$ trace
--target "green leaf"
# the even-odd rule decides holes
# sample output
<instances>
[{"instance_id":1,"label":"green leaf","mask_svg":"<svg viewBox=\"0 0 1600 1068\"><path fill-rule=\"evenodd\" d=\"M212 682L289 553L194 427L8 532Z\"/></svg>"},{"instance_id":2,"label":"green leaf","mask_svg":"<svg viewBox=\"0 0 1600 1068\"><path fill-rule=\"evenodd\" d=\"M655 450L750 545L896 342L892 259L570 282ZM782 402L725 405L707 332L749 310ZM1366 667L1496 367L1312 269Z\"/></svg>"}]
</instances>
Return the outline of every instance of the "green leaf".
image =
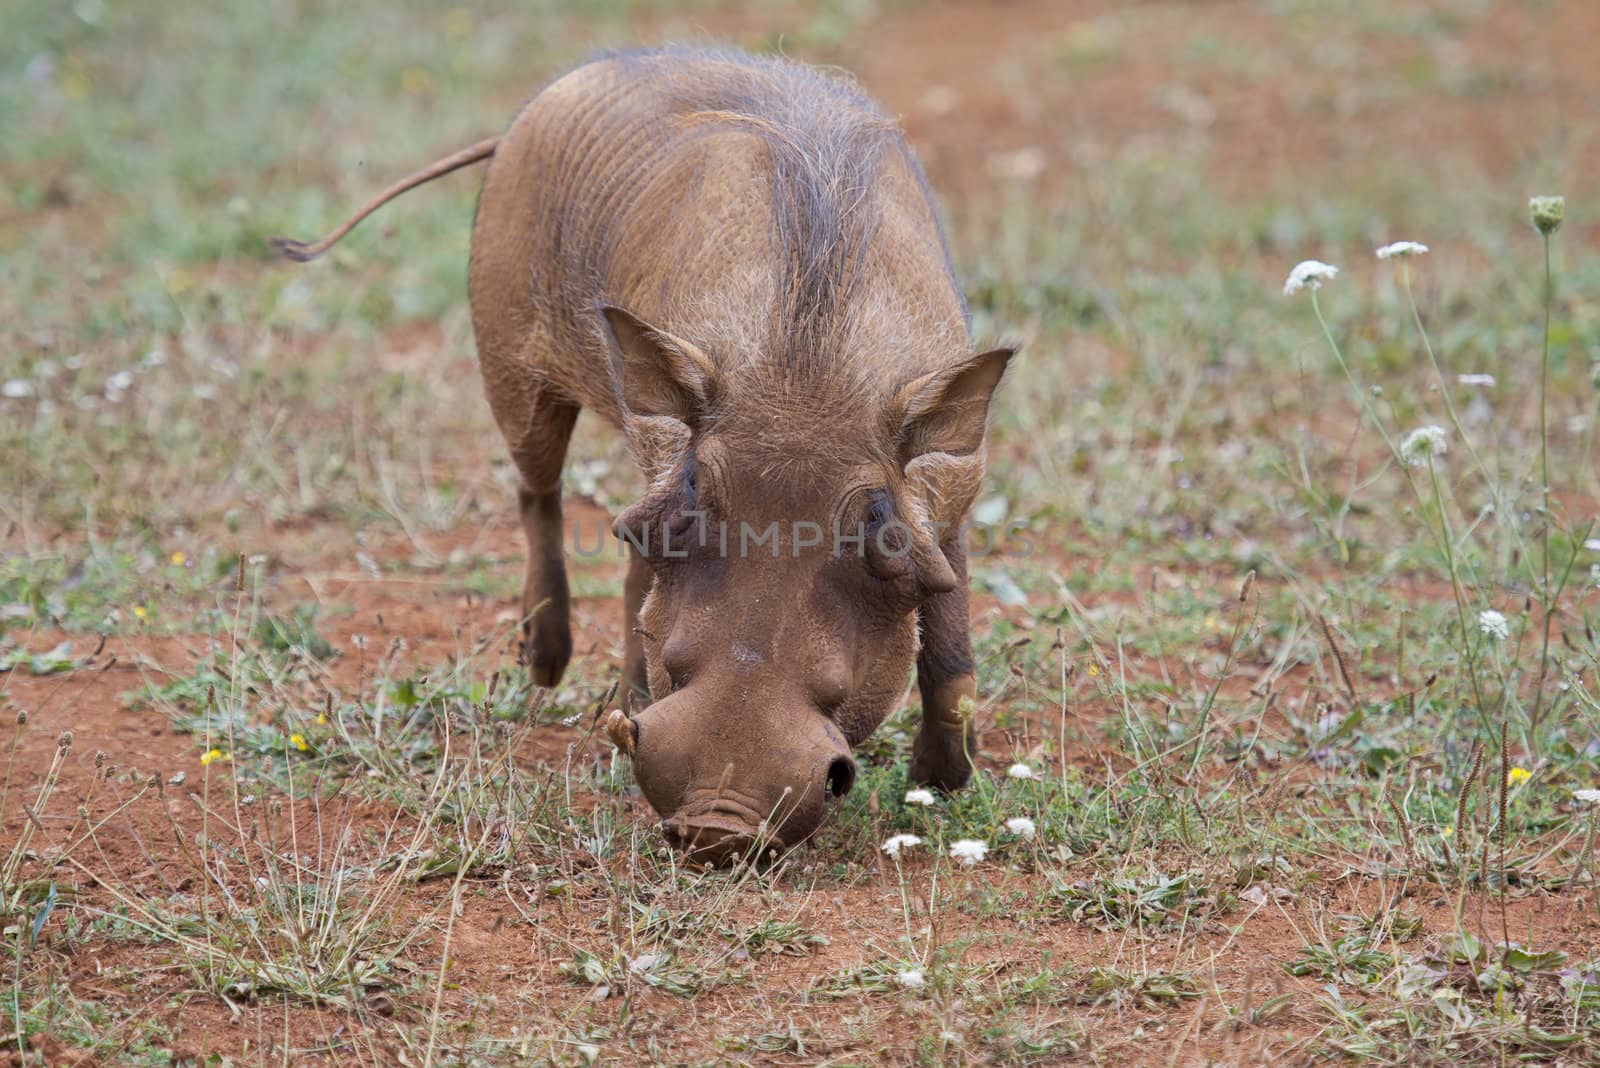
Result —
<instances>
[{"instance_id":1,"label":"green leaf","mask_svg":"<svg viewBox=\"0 0 1600 1068\"><path fill-rule=\"evenodd\" d=\"M1535 952L1516 946L1507 946L1502 964L1506 967L1525 974L1529 972L1551 970L1559 967L1567 961L1569 955L1560 951Z\"/></svg>"},{"instance_id":2,"label":"green leaf","mask_svg":"<svg viewBox=\"0 0 1600 1068\"><path fill-rule=\"evenodd\" d=\"M1326 747L1348 735L1356 729L1365 719L1365 711L1361 708L1357 708L1336 727L1323 737L1317 740L1316 744L1320 747Z\"/></svg>"},{"instance_id":3,"label":"green leaf","mask_svg":"<svg viewBox=\"0 0 1600 1068\"><path fill-rule=\"evenodd\" d=\"M1481 940L1468 932L1461 932L1454 943L1449 949L1450 957L1452 961L1464 963L1474 963L1485 958L1485 948Z\"/></svg>"},{"instance_id":4,"label":"green leaf","mask_svg":"<svg viewBox=\"0 0 1600 1068\"><path fill-rule=\"evenodd\" d=\"M51 650L37 654L31 654L19 649L6 656L0 656L0 670L10 670L25 664L30 674L37 676L43 676L75 670L80 664L80 660L71 655L71 641L64 641Z\"/></svg>"},{"instance_id":5,"label":"green leaf","mask_svg":"<svg viewBox=\"0 0 1600 1068\"><path fill-rule=\"evenodd\" d=\"M52 913L58 900L56 883L52 882L30 927L29 940L29 949L33 948L43 927Z\"/></svg>"}]
</instances>

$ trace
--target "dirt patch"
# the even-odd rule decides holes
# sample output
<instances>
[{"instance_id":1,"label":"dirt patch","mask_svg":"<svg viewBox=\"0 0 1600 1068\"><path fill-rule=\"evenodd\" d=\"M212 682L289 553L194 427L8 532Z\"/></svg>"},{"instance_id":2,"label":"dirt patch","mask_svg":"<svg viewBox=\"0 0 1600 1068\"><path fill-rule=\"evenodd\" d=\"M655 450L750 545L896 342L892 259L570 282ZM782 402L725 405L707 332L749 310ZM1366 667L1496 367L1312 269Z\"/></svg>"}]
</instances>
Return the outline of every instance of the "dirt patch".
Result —
<instances>
[{"instance_id":1,"label":"dirt patch","mask_svg":"<svg viewBox=\"0 0 1600 1068\"><path fill-rule=\"evenodd\" d=\"M944 3L908 8L880 20L858 57L861 80L902 119L937 188L957 203L983 202L1008 180L1026 182L1031 197L1073 202L1073 172L1129 152L1198 153L1210 178L1243 197L1295 174L1319 173L1321 185L1360 180L1387 168L1434 169L1453 159L1498 180L1518 173L1559 145L1567 160L1566 181L1587 184L1600 161L1600 128L1590 116L1600 77L1583 50L1600 32L1600 11L1581 3L1489 6L1440 14L1418 5L1397 5L1390 19L1351 13L1372 23L1346 52L1322 47L1317 23L1340 15L1307 9L1302 17L1281 17L1251 2L1121 4L1065 0L1053 3ZM1448 33L1429 33L1431 16L1450 21ZM1404 91L1407 106L1390 103Z\"/></svg>"}]
</instances>

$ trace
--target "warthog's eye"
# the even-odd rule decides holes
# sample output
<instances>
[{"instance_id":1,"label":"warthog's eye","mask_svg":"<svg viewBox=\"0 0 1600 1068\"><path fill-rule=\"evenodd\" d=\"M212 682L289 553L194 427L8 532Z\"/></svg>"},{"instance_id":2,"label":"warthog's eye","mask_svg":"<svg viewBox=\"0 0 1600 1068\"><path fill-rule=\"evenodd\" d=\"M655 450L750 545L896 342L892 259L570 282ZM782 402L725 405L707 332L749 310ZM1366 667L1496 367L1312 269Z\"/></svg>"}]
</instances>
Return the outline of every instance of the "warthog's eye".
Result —
<instances>
[{"instance_id":1,"label":"warthog's eye","mask_svg":"<svg viewBox=\"0 0 1600 1068\"><path fill-rule=\"evenodd\" d=\"M910 546L909 531L896 514L893 498L886 491L878 490L871 493L863 518L866 546L869 557L896 557L905 555Z\"/></svg>"},{"instance_id":2,"label":"warthog's eye","mask_svg":"<svg viewBox=\"0 0 1600 1068\"><path fill-rule=\"evenodd\" d=\"M910 574L911 568L909 556L911 545L910 531L896 514L893 499L885 489L871 492L863 515L864 555L869 573L880 580L894 581Z\"/></svg>"},{"instance_id":3,"label":"warthog's eye","mask_svg":"<svg viewBox=\"0 0 1600 1068\"><path fill-rule=\"evenodd\" d=\"M695 453L689 452L670 477L655 485L648 494L623 512L614 528L617 537L631 545L641 558L654 566L666 566L686 559L694 550L705 548L706 540L703 528L697 531L703 503L700 491L699 465Z\"/></svg>"},{"instance_id":4,"label":"warthog's eye","mask_svg":"<svg viewBox=\"0 0 1600 1068\"><path fill-rule=\"evenodd\" d=\"M686 510L696 510L698 503L697 480L698 464L696 456L691 451L688 455L680 478L686 502Z\"/></svg>"},{"instance_id":5,"label":"warthog's eye","mask_svg":"<svg viewBox=\"0 0 1600 1068\"><path fill-rule=\"evenodd\" d=\"M876 538L882 531L884 527L894 516L892 500L882 491L876 491L871 496L864 516L865 533L868 538Z\"/></svg>"},{"instance_id":6,"label":"warthog's eye","mask_svg":"<svg viewBox=\"0 0 1600 1068\"><path fill-rule=\"evenodd\" d=\"M674 535L682 534L692 528L698 517L690 514L699 511L698 476L698 460L691 451L686 457L682 468L678 476L679 494L674 510L667 522L670 533Z\"/></svg>"}]
</instances>

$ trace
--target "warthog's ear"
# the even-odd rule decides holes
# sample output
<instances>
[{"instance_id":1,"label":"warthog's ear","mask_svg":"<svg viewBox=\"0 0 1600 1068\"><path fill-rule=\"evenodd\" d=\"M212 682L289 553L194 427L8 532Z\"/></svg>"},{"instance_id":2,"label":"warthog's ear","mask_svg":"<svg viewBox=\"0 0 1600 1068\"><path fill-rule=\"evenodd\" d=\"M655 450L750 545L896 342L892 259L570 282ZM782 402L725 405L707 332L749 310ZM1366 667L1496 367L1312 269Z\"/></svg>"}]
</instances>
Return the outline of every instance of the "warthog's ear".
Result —
<instances>
[{"instance_id":1,"label":"warthog's ear","mask_svg":"<svg viewBox=\"0 0 1600 1068\"><path fill-rule=\"evenodd\" d=\"M889 410L898 427L893 440L909 484L931 520L947 530L960 522L977 491L983 468L981 454L991 397L1016 349L1004 347L986 351L959 365L917 378L899 390Z\"/></svg>"},{"instance_id":2,"label":"warthog's ear","mask_svg":"<svg viewBox=\"0 0 1600 1068\"><path fill-rule=\"evenodd\" d=\"M601 309L611 350L613 378L624 413L638 418L669 417L692 426L709 405L714 367L708 357L690 342L644 322L624 309L608 306Z\"/></svg>"},{"instance_id":3,"label":"warthog's ear","mask_svg":"<svg viewBox=\"0 0 1600 1068\"><path fill-rule=\"evenodd\" d=\"M991 397L1016 349L1010 346L985 351L960 364L919 377L901 388L889 408L897 418L896 444L903 464L925 453L945 453L958 456L974 454L982 447Z\"/></svg>"}]
</instances>

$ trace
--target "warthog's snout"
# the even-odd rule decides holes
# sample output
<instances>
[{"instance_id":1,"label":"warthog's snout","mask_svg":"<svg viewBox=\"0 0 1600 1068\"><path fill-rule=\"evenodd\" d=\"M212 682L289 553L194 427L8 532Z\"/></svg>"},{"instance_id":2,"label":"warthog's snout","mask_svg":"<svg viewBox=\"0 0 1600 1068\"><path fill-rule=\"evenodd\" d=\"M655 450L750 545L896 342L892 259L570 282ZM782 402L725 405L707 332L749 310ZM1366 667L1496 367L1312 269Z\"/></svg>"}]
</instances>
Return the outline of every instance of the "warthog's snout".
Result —
<instances>
[{"instance_id":1,"label":"warthog's snout","mask_svg":"<svg viewBox=\"0 0 1600 1068\"><path fill-rule=\"evenodd\" d=\"M641 790L662 818L660 827L668 841L698 863L715 865L779 852L806 839L821 825L829 799L845 796L854 785L858 769L839 730L814 707L768 708L720 712L690 687L652 705L631 721L616 711L607 719L607 733L631 757Z\"/></svg>"},{"instance_id":2,"label":"warthog's snout","mask_svg":"<svg viewBox=\"0 0 1600 1068\"><path fill-rule=\"evenodd\" d=\"M753 833L745 821L710 814L693 820L683 818L662 821L661 831L671 845L687 854L693 862L714 866L733 863L742 859L758 857L770 849L774 851L780 847L772 835L757 831Z\"/></svg>"}]
</instances>

